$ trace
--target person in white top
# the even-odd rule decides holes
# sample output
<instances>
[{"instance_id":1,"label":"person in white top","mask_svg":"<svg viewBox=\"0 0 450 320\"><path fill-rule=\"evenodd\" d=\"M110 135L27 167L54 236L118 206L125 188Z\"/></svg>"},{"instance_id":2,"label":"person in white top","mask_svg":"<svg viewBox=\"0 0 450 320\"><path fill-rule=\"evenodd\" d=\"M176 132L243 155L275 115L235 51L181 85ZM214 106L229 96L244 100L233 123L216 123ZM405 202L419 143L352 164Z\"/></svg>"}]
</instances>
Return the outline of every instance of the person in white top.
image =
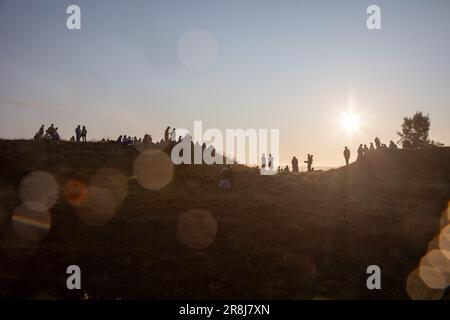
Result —
<instances>
[{"instance_id":1,"label":"person in white top","mask_svg":"<svg viewBox=\"0 0 450 320\"><path fill-rule=\"evenodd\" d=\"M271 171L273 167L273 161L274 159L271 154L269 154L268 159L268 166Z\"/></svg>"},{"instance_id":2,"label":"person in white top","mask_svg":"<svg viewBox=\"0 0 450 320\"><path fill-rule=\"evenodd\" d=\"M266 165L266 159L265 154L263 154L261 160L261 168L264 169L265 169Z\"/></svg>"},{"instance_id":3,"label":"person in white top","mask_svg":"<svg viewBox=\"0 0 450 320\"><path fill-rule=\"evenodd\" d=\"M171 133L171 141L176 141L176 130L174 127Z\"/></svg>"}]
</instances>

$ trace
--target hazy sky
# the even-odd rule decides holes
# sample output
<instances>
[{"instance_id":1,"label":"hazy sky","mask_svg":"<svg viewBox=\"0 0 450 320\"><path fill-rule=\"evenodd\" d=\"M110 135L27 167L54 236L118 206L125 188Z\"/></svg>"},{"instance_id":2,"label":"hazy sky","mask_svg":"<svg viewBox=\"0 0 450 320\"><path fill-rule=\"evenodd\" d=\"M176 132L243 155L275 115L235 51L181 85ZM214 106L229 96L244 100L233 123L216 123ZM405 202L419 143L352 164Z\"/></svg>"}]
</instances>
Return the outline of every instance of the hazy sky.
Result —
<instances>
[{"instance_id":1,"label":"hazy sky","mask_svg":"<svg viewBox=\"0 0 450 320\"><path fill-rule=\"evenodd\" d=\"M205 128L279 128L281 161L286 164L294 154L303 162L307 153L314 153L316 165L339 165L343 163L342 150L347 144L355 156L358 143L367 143L377 136L387 142L391 139L397 140L396 133L404 117L420 110L431 116L431 138L448 144L450 140L450 0L337 1L229 0L181 1L61 1L45 1L0 0L0 136L4 138L32 137L41 124L56 123L63 138L70 138L76 124L88 125L88 138L116 138L121 134L141 136L148 132L159 140L166 125L192 129L194 120L202 120ZM358 134L349 135L339 127L339 114L348 109L351 100L354 112L361 116L362 125ZM371 31L366 28L366 9L371 3L381 6L382 30ZM66 26L66 7L74 3L81 7L81 30L68 30Z\"/></svg>"}]
</instances>

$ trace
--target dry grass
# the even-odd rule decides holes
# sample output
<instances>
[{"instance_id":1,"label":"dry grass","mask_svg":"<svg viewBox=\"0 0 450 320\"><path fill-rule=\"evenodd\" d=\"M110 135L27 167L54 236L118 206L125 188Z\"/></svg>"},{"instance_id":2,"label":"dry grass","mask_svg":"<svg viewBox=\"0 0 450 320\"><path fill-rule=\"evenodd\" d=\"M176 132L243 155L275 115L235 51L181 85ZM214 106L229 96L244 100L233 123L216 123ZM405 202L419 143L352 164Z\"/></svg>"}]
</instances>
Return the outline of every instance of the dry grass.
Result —
<instances>
[{"instance_id":1,"label":"dry grass","mask_svg":"<svg viewBox=\"0 0 450 320\"><path fill-rule=\"evenodd\" d=\"M81 222L74 209L61 197L51 210L52 226L46 238L37 245L35 253L22 260L17 258L24 248L12 255L4 238L9 233L10 225L7 218L1 227L3 249L0 253L0 297L36 298L40 297L79 298L82 293L67 290L65 268L71 264L77 264L82 268L83 288L95 298L110 299L192 298L305 299L320 297L343 299L407 298L405 287L407 276L418 264L429 243L439 231L440 216L449 201L450 149L444 148L417 152L400 150L393 154L375 153L363 163L353 164L348 168L310 174L285 174L274 176L260 176L257 170L240 167L234 168L235 186L231 191L220 191L217 186L221 166L177 166L172 182L161 191L144 190L132 176L134 160L139 153L135 148L95 143L85 145L67 144L52 146L25 141L0 141L0 205L4 212L12 212L20 203L17 189L23 176L34 170L43 170L52 173L61 186L74 177L88 182L97 170L106 167L117 168L129 178L129 195L112 220L102 227L90 227ZM185 247L177 236L177 222L181 214L193 208L208 210L218 223L218 232L214 242L205 250L193 250ZM369 291L366 287L366 266L376 264L382 268L382 291Z\"/></svg>"}]
</instances>

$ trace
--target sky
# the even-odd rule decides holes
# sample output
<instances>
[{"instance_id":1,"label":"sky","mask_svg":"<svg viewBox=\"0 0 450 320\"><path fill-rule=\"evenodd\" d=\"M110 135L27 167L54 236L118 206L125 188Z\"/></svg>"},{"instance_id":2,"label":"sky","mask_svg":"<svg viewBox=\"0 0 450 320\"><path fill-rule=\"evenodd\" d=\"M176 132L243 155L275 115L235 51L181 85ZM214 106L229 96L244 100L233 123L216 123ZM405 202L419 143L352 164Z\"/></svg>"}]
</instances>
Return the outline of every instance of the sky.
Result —
<instances>
[{"instance_id":1,"label":"sky","mask_svg":"<svg viewBox=\"0 0 450 320\"><path fill-rule=\"evenodd\" d=\"M234 129L280 129L280 163L289 163L294 154L302 163L308 153L314 154L315 166L338 166L343 164L342 148L348 145L354 158L359 143L369 144L377 135L383 142L395 141L403 118L420 110L431 117L430 137L447 145L450 141L450 0L342 1L233 0L197 1L137 1L91 0L87 1L43 0L38 1L0 0L0 138L32 138L41 124L56 124L63 138L70 139L77 124L86 125L90 139L115 138L122 134L137 136L151 133L154 139L161 139L166 126L191 130L195 120L203 121L203 128ZM340 126L340 116L350 109L361 118L360 130L350 134ZM74 3L81 8L81 30L68 30L66 8ZM381 30L369 30L366 25L368 6L373 4L381 7Z\"/></svg>"}]
</instances>

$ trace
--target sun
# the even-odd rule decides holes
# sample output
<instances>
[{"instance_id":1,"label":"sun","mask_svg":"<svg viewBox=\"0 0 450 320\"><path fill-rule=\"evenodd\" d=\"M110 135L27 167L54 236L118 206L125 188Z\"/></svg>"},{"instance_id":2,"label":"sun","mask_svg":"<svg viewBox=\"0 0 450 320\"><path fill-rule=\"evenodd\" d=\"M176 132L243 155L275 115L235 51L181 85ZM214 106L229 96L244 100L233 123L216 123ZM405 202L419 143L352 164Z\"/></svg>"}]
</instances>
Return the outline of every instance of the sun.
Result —
<instances>
[{"instance_id":1,"label":"sun","mask_svg":"<svg viewBox=\"0 0 450 320\"><path fill-rule=\"evenodd\" d=\"M342 114L340 120L340 124L341 128L347 132L349 134L355 133L355 132L359 131L359 129L361 125L361 121L360 116L352 112L347 112Z\"/></svg>"}]
</instances>

